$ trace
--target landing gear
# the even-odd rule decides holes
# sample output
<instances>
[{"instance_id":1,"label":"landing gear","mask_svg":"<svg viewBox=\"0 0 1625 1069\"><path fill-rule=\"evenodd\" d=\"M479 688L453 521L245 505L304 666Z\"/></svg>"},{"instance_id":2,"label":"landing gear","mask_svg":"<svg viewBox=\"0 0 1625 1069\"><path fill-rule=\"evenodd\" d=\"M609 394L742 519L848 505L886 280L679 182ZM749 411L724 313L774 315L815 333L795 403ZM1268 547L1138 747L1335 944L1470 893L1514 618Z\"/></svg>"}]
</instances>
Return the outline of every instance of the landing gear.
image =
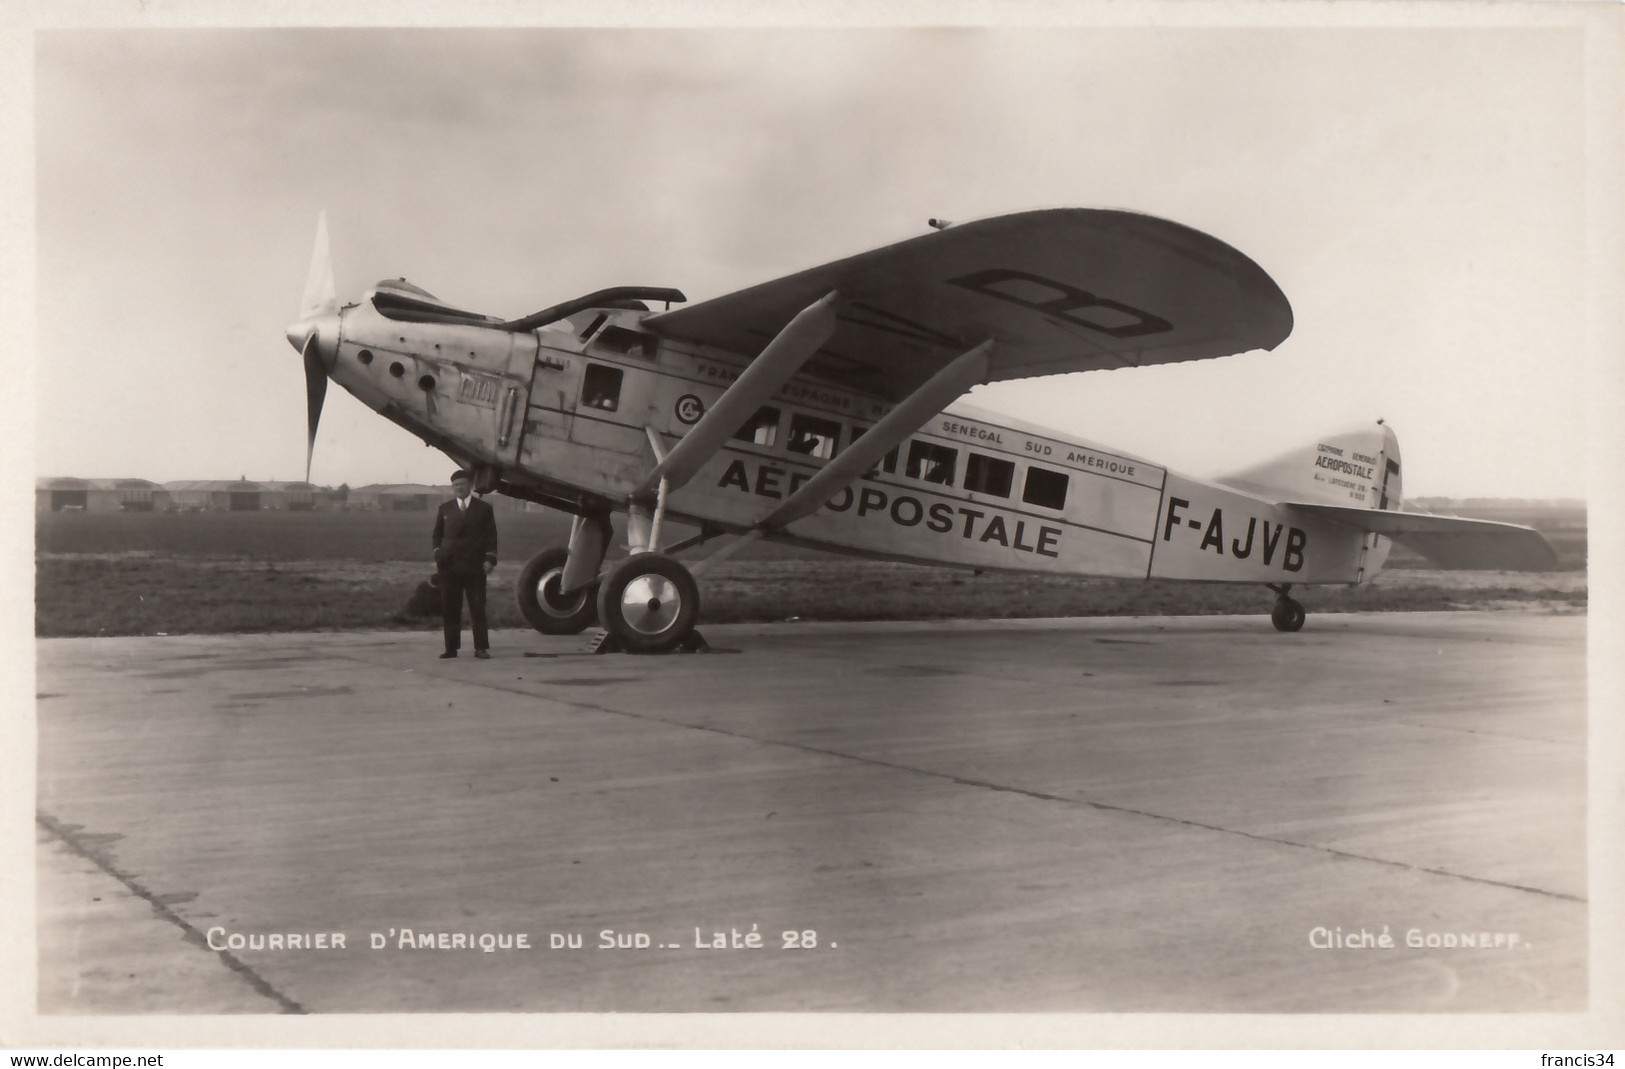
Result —
<instances>
[{"instance_id":1,"label":"landing gear","mask_svg":"<svg viewBox=\"0 0 1625 1069\"><path fill-rule=\"evenodd\" d=\"M699 605L698 587L688 569L671 557L655 552L641 552L625 559L604 578L598 590L597 609L601 623L622 648L630 652L649 653L668 652L684 644L692 636Z\"/></svg>"},{"instance_id":2,"label":"landing gear","mask_svg":"<svg viewBox=\"0 0 1625 1069\"><path fill-rule=\"evenodd\" d=\"M568 595L562 593L561 582L569 552L562 547L544 551L531 559L521 571L517 585L517 602L522 615L532 627L544 634L563 635L577 634L592 624L597 616L597 583L592 583Z\"/></svg>"},{"instance_id":3,"label":"landing gear","mask_svg":"<svg viewBox=\"0 0 1625 1069\"><path fill-rule=\"evenodd\" d=\"M1306 619L1306 612L1301 604L1289 596L1290 586L1273 586L1269 587L1278 594L1271 615L1271 620L1274 627L1280 632L1296 632L1302 628Z\"/></svg>"}]
</instances>

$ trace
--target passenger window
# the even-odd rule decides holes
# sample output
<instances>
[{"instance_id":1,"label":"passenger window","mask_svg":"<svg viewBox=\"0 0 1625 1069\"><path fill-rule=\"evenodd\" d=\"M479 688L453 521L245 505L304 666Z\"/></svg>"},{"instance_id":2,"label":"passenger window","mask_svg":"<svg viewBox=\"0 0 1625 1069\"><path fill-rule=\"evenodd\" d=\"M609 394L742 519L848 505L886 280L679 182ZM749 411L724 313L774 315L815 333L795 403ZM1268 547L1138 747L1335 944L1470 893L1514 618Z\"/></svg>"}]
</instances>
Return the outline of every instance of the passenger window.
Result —
<instances>
[{"instance_id":1,"label":"passenger window","mask_svg":"<svg viewBox=\"0 0 1625 1069\"><path fill-rule=\"evenodd\" d=\"M780 419L780 410L773 407L763 406L733 435L734 440L752 443L757 445L771 447L776 443L778 426Z\"/></svg>"},{"instance_id":2,"label":"passenger window","mask_svg":"<svg viewBox=\"0 0 1625 1069\"><path fill-rule=\"evenodd\" d=\"M920 479L926 482L950 485L954 482L956 466L957 450L925 441L916 440L911 442L905 474L909 477Z\"/></svg>"},{"instance_id":3,"label":"passenger window","mask_svg":"<svg viewBox=\"0 0 1625 1069\"><path fill-rule=\"evenodd\" d=\"M608 411L615 411L618 407L618 402L624 373L619 369L588 363L584 375L581 402L582 406Z\"/></svg>"},{"instance_id":4,"label":"passenger window","mask_svg":"<svg viewBox=\"0 0 1625 1069\"><path fill-rule=\"evenodd\" d=\"M826 459L831 458L836 454L840 431L840 423L804 414L796 414L791 417L787 446L789 452Z\"/></svg>"},{"instance_id":5,"label":"passenger window","mask_svg":"<svg viewBox=\"0 0 1625 1069\"><path fill-rule=\"evenodd\" d=\"M865 475L873 476L883 471L889 474L896 474L900 447L893 447L882 459L878 467L870 469ZM863 426L853 425L850 442L855 443L869 428Z\"/></svg>"},{"instance_id":6,"label":"passenger window","mask_svg":"<svg viewBox=\"0 0 1625 1069\"><path fill-rule=\"evenodd\" d=\"M1015 463L971 451L967 457L967 462L964 489L971 491L1004 497L1010 497Z\"/></svg>"},{"instance_id":7,"label":"passenger window","mask_svg":"<svg viewBox=\"0 0 1625 1069\"><path fill-rule=\"evenodd\" d=\"M1022 499L1026 503L1059 510L1065 506L1069 477L1065 474L1036 467L1028 469Z\"/></svg>"}]
</instances>

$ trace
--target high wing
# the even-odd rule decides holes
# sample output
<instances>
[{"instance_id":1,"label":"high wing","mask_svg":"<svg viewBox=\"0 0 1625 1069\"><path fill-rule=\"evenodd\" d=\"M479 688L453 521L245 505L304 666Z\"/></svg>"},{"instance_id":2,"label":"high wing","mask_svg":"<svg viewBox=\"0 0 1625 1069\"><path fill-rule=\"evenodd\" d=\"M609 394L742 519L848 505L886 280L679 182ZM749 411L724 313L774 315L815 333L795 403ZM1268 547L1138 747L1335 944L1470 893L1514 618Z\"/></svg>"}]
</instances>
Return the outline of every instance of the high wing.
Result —
<instances>
[{"instance_id":1,"label":"high wing","mask_svg":"<svg viewBox=\"0 0 1625 1069\"><path fill-rule=\"evenodd\" d=\"M1554 569L1558 560L1554 549L1539 532L1525 526L1459 517L1320 504L1290 502L1283 507L1318 518L1391 537L1394 542L1422 555L1442 569L1542 571Z\"/></svg>"},{"instance_id":2,"label":"high wing","mask_svg":"<svg viewBox=\"0 0 1625 1069\"><path fill-rule=\"evenodd\" d=\"M1292 312L1286 297L1266 273L1236 249L1199 231L1155 217L1115 210L1057 209L1014 214L961 224L648 318L645 327L668 337L755 355L794 315L831 292L837 294L835 331L805 365L807 373L900 400L954 358L986 340L994 341L985 381L1211 358L1278 345L1292 330Z\"/></svg>"}]
</instances>

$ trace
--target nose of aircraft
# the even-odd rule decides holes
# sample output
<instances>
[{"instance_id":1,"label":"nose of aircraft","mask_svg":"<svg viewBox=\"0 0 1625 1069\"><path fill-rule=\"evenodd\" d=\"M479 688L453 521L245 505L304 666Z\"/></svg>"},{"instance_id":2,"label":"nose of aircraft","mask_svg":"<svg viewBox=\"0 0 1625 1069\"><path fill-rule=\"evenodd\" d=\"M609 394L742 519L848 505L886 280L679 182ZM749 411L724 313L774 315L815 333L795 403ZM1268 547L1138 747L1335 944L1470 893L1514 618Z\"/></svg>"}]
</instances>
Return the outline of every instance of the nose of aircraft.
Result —
<instances>
[{"instance_id":1,"label":"nose of aircraft","mask_svg":"<svg viewBox=\"0 0 1625 1069\"><path fill-rule=\"evenodd\" d=\"M307 344L314 342L313 352L324 374L330 374L336 361L338 345L340 318L337 314L325 314L303 319L288 326L285 331L286 338L295 350L305 353Z\"/></svg>"}]
</instances>

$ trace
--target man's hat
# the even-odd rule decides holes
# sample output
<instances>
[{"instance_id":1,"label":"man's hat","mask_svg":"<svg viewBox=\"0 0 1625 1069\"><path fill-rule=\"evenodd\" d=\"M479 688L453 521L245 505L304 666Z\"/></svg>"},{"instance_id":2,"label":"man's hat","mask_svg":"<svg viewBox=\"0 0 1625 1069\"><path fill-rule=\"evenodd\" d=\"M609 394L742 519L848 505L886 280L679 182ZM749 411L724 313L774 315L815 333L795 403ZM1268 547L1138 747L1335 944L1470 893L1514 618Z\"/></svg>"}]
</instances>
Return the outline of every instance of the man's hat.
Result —
<instances>
[{"instance_id":1,"label":"man's hat","mask_svg":"<svg viewBox=\"0 0 1625 1069\"><path fill-rule=\"evenodd\" d=\"M471 473L463 469L458 469L451 474L451 481L455 481L459 479L473 480Z\"/></svg>"}]
</instances>

